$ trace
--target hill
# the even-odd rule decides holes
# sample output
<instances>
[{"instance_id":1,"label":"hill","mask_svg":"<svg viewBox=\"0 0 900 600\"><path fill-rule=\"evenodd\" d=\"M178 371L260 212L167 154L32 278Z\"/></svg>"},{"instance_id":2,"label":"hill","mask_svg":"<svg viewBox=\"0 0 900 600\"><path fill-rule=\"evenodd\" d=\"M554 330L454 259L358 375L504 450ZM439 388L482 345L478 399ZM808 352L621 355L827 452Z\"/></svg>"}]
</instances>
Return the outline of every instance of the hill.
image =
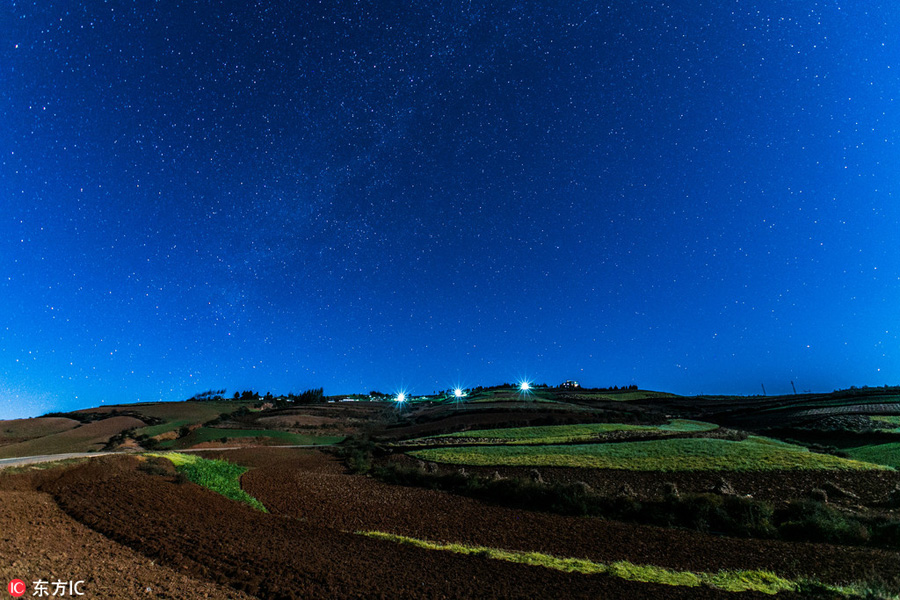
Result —
<instances>
[{"instance_id":1,"label":"hill","mask_svg":"<svg viewBox=\"0 0 900 600\"><path fill-rule=\"evenodd\" d=\"M136 418L123 416L118 416L80 425L61 432L43 436L9 445L0 447L0 458L6 458L37 455L95 451L103 449L111 438L127 430L145 426L144 422Z\"/></svg>"}]
</instances>

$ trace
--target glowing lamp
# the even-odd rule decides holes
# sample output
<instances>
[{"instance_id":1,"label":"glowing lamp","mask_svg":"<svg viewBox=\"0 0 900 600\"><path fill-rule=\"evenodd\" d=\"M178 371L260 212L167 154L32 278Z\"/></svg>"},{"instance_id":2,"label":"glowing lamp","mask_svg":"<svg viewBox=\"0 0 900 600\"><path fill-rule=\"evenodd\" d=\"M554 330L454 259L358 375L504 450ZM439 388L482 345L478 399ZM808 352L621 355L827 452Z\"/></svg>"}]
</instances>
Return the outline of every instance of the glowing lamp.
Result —
<instances>
[{"instance_id":1,"label":"glowing lamp","mask_svg":"<svg viewBox=\"0 0 900 600\"><path fill-rule=\"evenodd\" d=\"M526 381L522 381L524 382L521 382L519 387L521 391L526 392L530 390L530 384Z\"/></svg>"},{"instance_id":2,"label":"glowing lamp","mask_svg":"<svg viewBox=\"0 0 900 600\"><path fill-rule=\"evenodd\" d=\"M405 401L406 399L406 394L402 392L401 392L397 394L396 398L396 402L401 403Z\"/></svg>"},{"instance_id":3,"label":"glowing lamp","mask_svg":"<svg viewBox=\"0 0 900 600\"><path fill-rule=\"evenodd\" d=\"M457 388L453 391L455 397L458 398L462 398L464 395L463 389Z\"/></svg>"}]
</instances>

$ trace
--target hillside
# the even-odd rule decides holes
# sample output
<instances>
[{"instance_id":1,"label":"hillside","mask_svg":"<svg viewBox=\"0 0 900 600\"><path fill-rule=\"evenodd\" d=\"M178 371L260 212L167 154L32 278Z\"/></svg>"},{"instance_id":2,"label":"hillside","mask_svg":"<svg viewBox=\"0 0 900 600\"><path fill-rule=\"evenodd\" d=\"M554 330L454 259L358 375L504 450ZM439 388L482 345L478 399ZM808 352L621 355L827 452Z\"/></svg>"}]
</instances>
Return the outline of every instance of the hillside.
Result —
<instances>
[{"instance_id":1,"label":"hillside","mask_svg":"<svg viewBox=\"0 0 900 600\"><path fill-rule=\"evenodd\" d=\"M80 425L61 432L43 436L21 442L0 447L0 458L5 458L49 454L96 451L104 448L112 437L124 431L144 426L144 422L132 417L118 416ZM0 428L4 427L0 422Z\"/></svg>"}]
</instances>

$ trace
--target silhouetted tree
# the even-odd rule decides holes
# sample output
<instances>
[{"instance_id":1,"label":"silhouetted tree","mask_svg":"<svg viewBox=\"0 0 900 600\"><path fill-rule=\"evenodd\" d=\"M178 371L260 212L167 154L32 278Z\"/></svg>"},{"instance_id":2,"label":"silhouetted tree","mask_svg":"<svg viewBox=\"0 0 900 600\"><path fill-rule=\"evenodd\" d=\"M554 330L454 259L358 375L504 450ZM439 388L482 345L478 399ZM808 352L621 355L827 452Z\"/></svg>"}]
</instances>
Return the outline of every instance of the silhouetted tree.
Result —
<instances>
[{"instance_id":1,"label":"silhouetted tree","mask_svg":"<svg viewBox=\"0 0 900 600\"><path fill-rule=\"evenodd\" d=\"M324 402L324 391L321 387L307 390L297 395L293 395L293 402L300 404L311 404Z\"/></svg>"}]
</instances>

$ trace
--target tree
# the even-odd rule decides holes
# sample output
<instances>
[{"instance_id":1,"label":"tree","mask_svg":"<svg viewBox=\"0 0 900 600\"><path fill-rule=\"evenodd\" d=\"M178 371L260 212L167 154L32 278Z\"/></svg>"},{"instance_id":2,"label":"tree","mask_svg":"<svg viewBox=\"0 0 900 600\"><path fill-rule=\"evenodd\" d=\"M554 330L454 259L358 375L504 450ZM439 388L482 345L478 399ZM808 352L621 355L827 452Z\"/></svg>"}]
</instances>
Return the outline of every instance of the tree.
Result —
<instances>
[{"instance_id":1,"label":"tree","mask_svg":"<svg viewBox=\"0 0 900 600\"><path fill-rule=\"evenodd\" d=\"M295 403L304 404L311 404L324 402L324 391L322 387L310 389L293 396Z\"/></svg>"}]
</instances>

